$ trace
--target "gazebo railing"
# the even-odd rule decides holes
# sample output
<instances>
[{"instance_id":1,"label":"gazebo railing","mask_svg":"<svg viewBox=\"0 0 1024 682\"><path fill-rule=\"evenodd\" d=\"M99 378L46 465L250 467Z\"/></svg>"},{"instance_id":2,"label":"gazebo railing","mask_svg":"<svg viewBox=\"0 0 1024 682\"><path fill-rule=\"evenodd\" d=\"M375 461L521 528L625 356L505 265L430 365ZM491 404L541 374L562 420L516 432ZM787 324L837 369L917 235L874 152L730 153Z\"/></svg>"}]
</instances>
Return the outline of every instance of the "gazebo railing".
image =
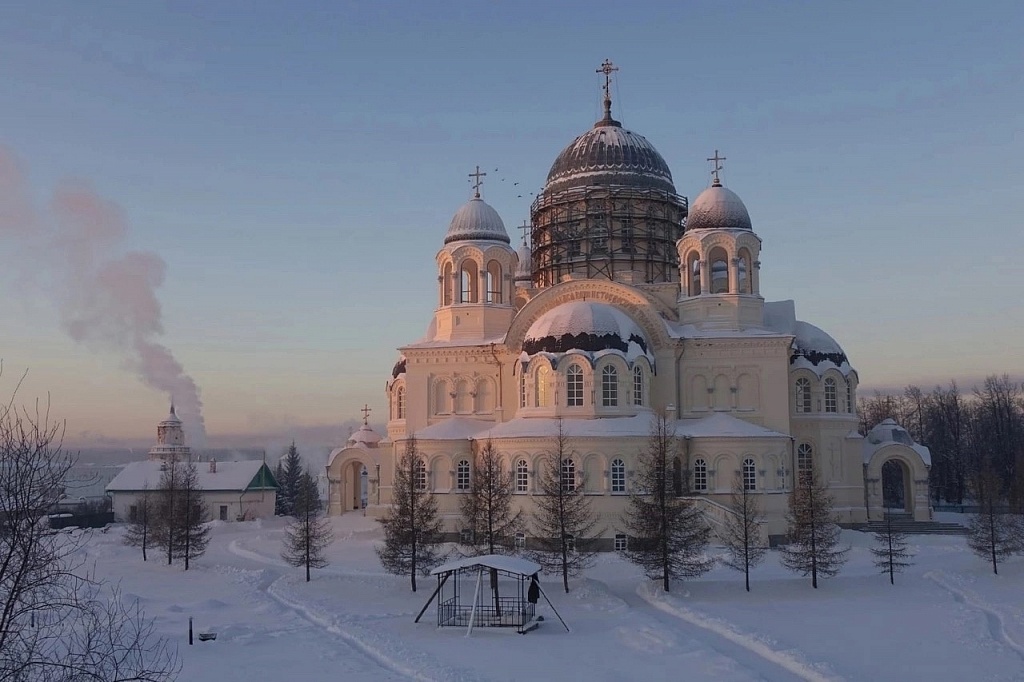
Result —
<instances>
[{"instance_id":1,"label":"gazebo railing","mask_svg":"<svg viewBox=\"0 0 1024 682\"><path fill-rule=\"evenodd\" d=\"M521 627L534 618L536 605L517 597L499 597L497 607L490 597L477 605L474 627ZM468 626L473 609L471 604L460 604L457 598L453 597L440 603L438 607L438 626Z\"/></svg>"}]
</instances>

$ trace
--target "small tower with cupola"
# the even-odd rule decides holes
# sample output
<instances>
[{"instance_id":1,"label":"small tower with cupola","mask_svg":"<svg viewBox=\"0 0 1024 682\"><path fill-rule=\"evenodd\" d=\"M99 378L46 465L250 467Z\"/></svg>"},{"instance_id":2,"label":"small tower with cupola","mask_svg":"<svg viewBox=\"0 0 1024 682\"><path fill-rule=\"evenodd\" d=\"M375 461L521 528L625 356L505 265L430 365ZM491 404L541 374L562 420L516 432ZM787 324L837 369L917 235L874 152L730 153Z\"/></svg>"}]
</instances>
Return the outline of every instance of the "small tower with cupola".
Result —
<instances>
[{"instance_id":1,"label":"small tower with cupola","mask_svg":"<svg viewBox=\"0 0 1024 682\"><path fill-rule=\"evenodd\" d=\"M681 323L708 329L741 329L763 326L764 302L759 289L759 258L761 239L754 233L748 211L739 196L721 184L720 173L724 159L716 150L713 158L712 184L697 197L690 207L684 233L677 243L680 268L680 294L678 302Z\"/></svg>"},{"instance_id":2,"label":"small tower with cupola","mask_svg":"<svg viewBox=\"0 0 1024 682\"><path fill-rule=\"evenodd\" d=\"M157 443L149 450L148 459L158 461L189 461L191 454L191 450L185 443L184 431L181 421L177 414L172 400L169 415L157 425Z\"/></svg>"}]
</instances>

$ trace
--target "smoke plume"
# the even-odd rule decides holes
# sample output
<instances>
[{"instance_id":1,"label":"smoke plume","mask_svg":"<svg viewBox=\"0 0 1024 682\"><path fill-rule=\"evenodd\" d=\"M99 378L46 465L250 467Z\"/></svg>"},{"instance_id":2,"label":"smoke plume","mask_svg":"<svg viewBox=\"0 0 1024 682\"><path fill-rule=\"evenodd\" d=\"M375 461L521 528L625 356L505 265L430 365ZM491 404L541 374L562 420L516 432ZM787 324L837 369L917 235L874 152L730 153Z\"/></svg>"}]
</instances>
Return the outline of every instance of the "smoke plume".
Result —
<instances>
[{"instance_id":1,"label":"smoke plume","mask_svg":"<svg viewBox=\"0 0 1024 682\"><path fill-rule=\"evenodd\" d=\"M173 398L177 413L182 419L192 447L201 449L205 444L205 427L199 390L172 352L158 341L164 332L161 307L156 292L165 279L166 264L155 252L125 250L124 244L129 228L120 209L80 184L61 184L46 209L37 210L32 201L26 173L11 152L0 145L0 234L16 269L32 268L25 274L40 282L57 307L62 327L74 341L96 348L114 349L121 354L125 367L136 373L144 384Z\"/></svg>"}]
</instances>

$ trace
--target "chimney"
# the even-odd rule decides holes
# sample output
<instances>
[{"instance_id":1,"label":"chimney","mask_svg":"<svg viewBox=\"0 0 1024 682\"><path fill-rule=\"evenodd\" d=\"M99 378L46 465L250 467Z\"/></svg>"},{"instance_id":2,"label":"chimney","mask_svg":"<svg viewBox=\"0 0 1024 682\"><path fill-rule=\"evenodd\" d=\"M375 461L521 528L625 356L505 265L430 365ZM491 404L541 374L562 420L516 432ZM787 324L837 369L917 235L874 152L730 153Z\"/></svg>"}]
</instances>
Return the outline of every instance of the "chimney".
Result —
<instances>
[{"instance_id":1,"label":"chimney","mask_svg":"<svg viewBox=\"0 0 1024 682\"><path fill-rule=\"evenodd\" d=\"M211 458L209 462L209 473L213 474L216 473L216 465L217 463L215 458Z\"/></svg>"}]
</instances>

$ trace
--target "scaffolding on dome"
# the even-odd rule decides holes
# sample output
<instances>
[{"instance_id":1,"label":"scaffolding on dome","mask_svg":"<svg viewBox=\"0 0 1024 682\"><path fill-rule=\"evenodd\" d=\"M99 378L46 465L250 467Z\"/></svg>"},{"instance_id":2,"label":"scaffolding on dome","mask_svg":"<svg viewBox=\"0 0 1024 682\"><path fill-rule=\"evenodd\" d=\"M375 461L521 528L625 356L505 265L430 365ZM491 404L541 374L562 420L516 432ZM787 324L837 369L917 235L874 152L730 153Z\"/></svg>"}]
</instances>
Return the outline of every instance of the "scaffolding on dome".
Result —
<instances>
[{"instance_id":1,"label":"scaffolding on dome","mask_svg":"<svg viewBox=\"0 0 1024 682\"><path fill-rule=\"evenodd\" d=\"M679 267L675 244L682 235L688 208L687 198L661 189L619 185L591 185L538 196L531 206L532 282L538 288L556 285L566 277L620 279L629 276L634 284L679 282Z\"/></svg>"}]
</instances>

